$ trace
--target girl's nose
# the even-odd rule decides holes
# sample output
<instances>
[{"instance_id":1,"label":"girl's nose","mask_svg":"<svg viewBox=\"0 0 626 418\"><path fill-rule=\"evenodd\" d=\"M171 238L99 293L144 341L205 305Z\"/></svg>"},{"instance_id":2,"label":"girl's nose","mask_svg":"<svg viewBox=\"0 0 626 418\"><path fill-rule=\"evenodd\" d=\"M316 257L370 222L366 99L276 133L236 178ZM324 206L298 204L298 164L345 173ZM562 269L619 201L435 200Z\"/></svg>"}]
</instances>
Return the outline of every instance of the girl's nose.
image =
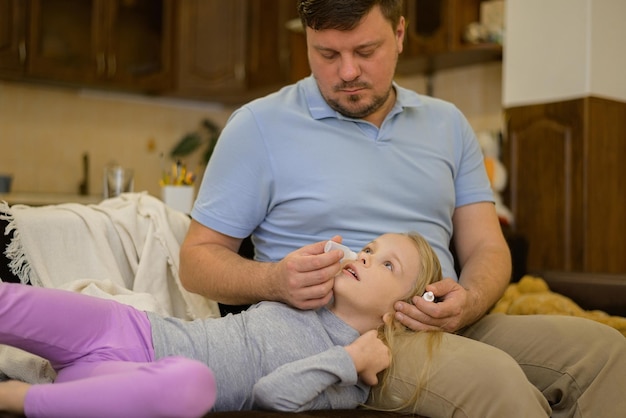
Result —
<instances>
[{"instance_id":1,"label":"girl's nose","mask_svg":"<svg viewBox=\"0 0 626 418\"><path fill-rule=\"evenodd\" d=\"M368 254L365 252L361 251L358 255L358 261L362 263L366 266L369 265L369 254Z\"/></svg>"}]
</instances>

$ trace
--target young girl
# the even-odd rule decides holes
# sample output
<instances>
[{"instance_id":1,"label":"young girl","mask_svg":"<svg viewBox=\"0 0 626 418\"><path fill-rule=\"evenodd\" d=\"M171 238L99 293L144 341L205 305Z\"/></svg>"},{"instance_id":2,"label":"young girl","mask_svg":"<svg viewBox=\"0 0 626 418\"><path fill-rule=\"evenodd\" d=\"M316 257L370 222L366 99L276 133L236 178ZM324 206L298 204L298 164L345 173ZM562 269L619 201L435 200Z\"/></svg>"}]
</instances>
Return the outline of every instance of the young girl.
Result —
<instances>
[{"instance_id":1,"label":"young girl","mask_svg":"<svg viewBox=\"0 0 626 418\"><path fill-rule=\"evenodd\" d=\"M0 282L0 343L17 347L48 359L58 374L54 384L31 385L16 381L0 382L0 410L35 417L101 417L121 416L144 417L196 417L210 411L264 409L295 410L353 408L367 401L370 386L377 383L376 374L389 366L389 350L378 337L376 329L403 329L393 324L393 303L424 292L426 285L441 278L441 270L436 256L425 240L416 234L384 234L361 250L356 260L344 261L334 280L334 298L327 307L314 311L302 311L277 302L260 302L243 313L222 318L190 321L162 317L115 302L64 291Z\"/></svg>"}]
</instances>

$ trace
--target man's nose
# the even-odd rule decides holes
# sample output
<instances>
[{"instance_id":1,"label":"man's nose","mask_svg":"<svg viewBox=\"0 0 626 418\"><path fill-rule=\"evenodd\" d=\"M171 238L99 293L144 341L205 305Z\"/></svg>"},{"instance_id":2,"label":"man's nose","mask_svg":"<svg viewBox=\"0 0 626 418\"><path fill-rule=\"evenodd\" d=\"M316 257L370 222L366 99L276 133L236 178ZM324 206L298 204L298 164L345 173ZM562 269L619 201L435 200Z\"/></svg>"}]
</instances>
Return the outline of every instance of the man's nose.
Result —
<instances>
[{"instance_id":1,"label":"man's nose","mask_svg":"<svg viewBox=\"0 0 626 418\"><path fill-rule=\"evenodd\" d=\"M340 67L339 71L341 79L345 81L350 81L354 80L359 77L360 73L360 68L358 64L354 58L349 56L345 56L341 58Z\"/></svg>"}]
</instances>

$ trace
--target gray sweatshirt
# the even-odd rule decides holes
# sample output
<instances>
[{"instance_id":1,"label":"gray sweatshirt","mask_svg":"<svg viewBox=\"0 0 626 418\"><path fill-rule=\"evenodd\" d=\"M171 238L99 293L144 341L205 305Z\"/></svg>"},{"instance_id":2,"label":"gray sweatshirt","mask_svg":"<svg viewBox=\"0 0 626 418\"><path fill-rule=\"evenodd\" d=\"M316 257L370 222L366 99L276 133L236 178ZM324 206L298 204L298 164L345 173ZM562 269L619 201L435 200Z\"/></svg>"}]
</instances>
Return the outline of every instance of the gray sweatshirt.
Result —
<instances>
[{"instance_id":1,"label":"gray sweatshirt","mask_svg":"<svg viewBox=\"0 0 626 418\"><path fill-rule=\"evenodd\" d=\"M230 314L222 318L188 321L172 318L163 318L153 313L148 313L152 325L153 341L156 358L175 355L188 357L205 363L213 370L217 385L217 400L213 411L223 411L261 409L296 411L319 409L343 409L353 408L366 401L370 388L358 380L357 373L351 358L343 347L351 343L359 336L358 332L325 308L314 311L301 311L278 302L262 302L237 315Z\"/></svg>"}]
</instances>

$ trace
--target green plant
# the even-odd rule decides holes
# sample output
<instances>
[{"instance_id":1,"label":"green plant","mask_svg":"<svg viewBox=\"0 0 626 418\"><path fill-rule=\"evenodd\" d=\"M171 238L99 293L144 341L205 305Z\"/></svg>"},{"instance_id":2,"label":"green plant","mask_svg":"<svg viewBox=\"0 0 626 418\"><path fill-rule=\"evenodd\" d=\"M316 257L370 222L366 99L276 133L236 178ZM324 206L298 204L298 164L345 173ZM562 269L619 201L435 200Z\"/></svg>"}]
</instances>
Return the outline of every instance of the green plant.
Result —
<instances>
[{"instance_id":1,"label":"green plant","mask_svg":"<svg viewBox=\"0 0 626 418\"><path fill-rule=\"evenodd\" d=\"M196 131L185 134L178 143L174 146L170 152L170 156L173 160L177 160L181 158L186 157L198 150L204 145L205 147L204 151L201 155L201 164L206 165L210 159L220 134L221 130L213 121L205 118L201 122L199 129Z\"/></svg>"}]
</instances>

